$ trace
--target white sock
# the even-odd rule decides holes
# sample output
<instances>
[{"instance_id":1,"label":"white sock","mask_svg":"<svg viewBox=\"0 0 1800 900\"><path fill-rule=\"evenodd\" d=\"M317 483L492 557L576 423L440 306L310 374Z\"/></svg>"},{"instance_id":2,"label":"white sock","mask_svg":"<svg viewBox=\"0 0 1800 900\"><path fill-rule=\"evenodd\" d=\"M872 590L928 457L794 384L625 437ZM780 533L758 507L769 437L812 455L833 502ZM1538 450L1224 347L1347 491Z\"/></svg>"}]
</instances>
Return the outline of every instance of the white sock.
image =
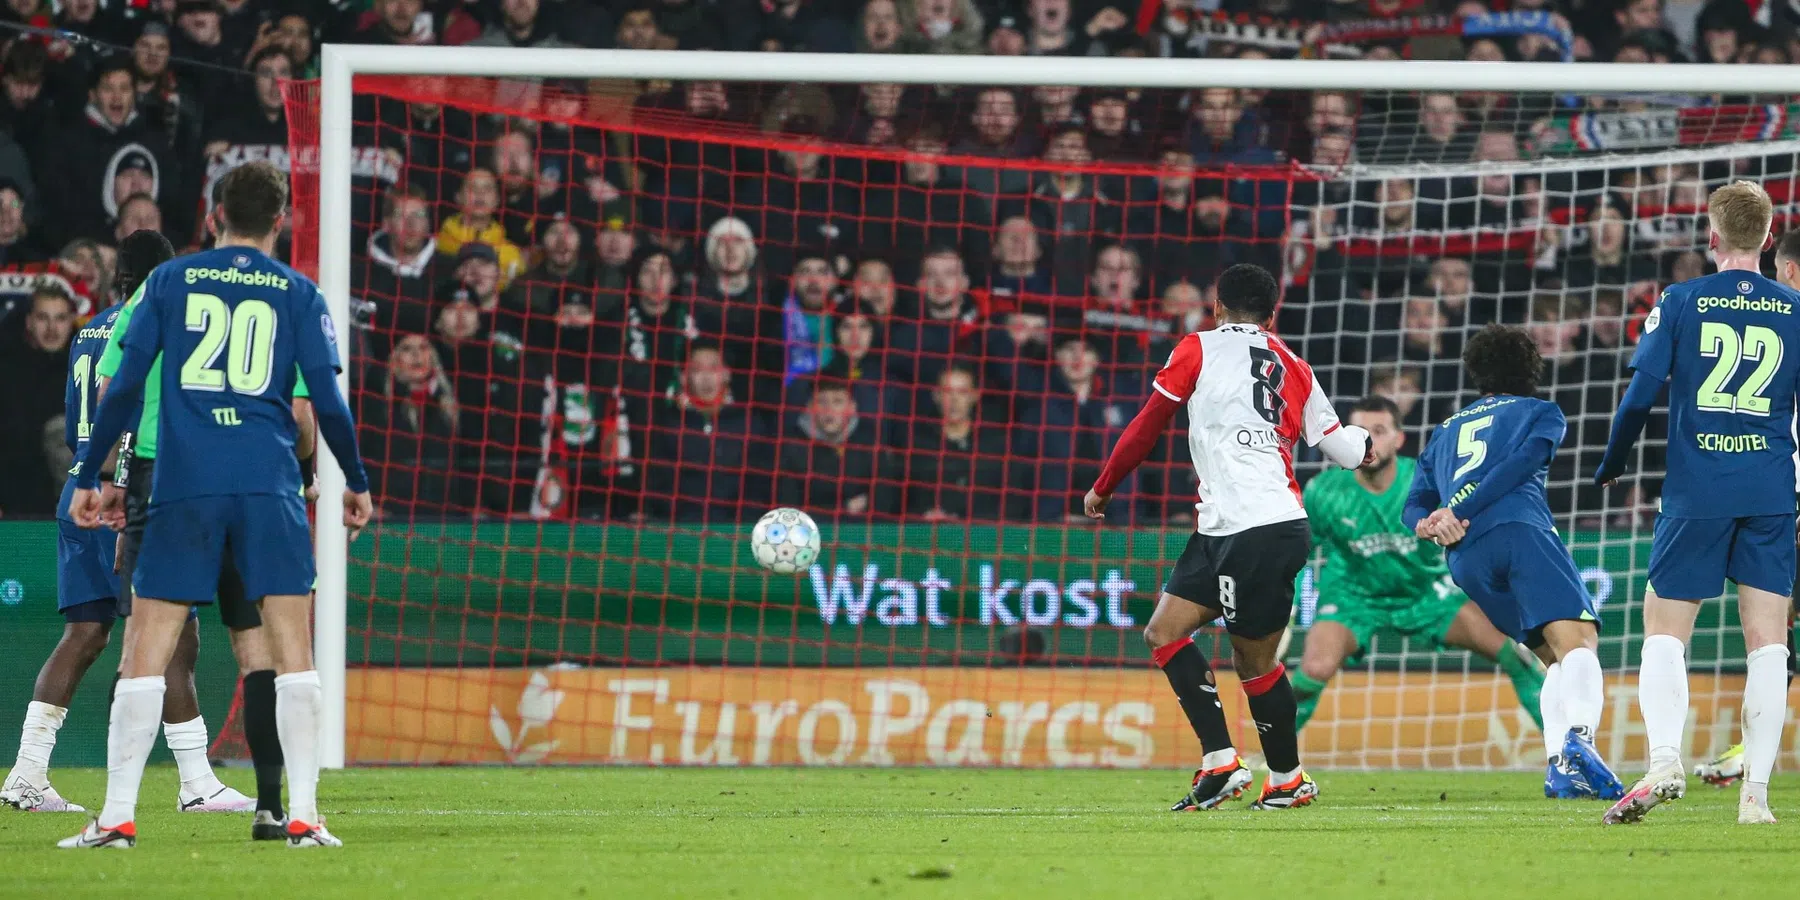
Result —
<instances>
[{"instance_id":1,"label":"white sock","mask_svg":"<svg viewBox=\"0 0 1800 900\"><path fill-rule=\"evenodd\" d=\"M56 734L67 716L67 709L38 701L30 701L22 729L19 748L12 774L23 777L33 784L40 785L46 781L49 763L56 741Z\"/></svg>"},{"instance_id":2,"label":"white sock","mask_svg":"<svg viewBox=\"0 0 1800 900\"><path fill-rule=\"evenodd\" d=\"M1303 771L1302 767L1286 772L1279 773L1272 771L1268 774L1267 783L1275 785L1285 785L1297 778Z\"/></svg>"},{"instance_id":3,"label":"white sock","mask_svg":"<svg viewBox=\"0 0 1800 900\"><path fill-rule=\"evenodd\" d=\"M1579 646L1559 660L1562 669L1561 688L1563 711L1567 726L1581 730L1590 741L1597 735L1604 705L1604 676L1595 651Z\"/></svg>"},{"instance_id":4,"label":"white sock","mask_svg":"<svg viewBox=\"0 0 1800 900\"><path fill-rule=\"evenodd\" d=\"M1639 679L1638 703L1645 725L1652 769L1664 764L1681 765L1681 744L1689 703L1688 677L1684 643L1670 635L1650 635L1642 645Z\"/></svg>"},{"instance_id":5,"label":"white sock","mask_svg":"<svg viewBox=\"0 0 1800 900\"><path fill-rule=\"evenodd\" d=\"M288 812L291 819L314 825L319 824L316 795L319 772L317 744L322 692L318 672L310 670L279 675L275 679L277 724L280 743L285 761L289 794Z\"/></svg>"},{"instance_id":6,"label":"white sock","mask_svg":"<svg viewBox=\"0 0 1800 900\"><path fill-rule=\"evenodd\" d=\"M136 804L146 762L155 742L165 690L165 681L162 675L122 679L117 682L110 717L108 735L108 778L105 804L99 819L102 828L114 827L134 820Z\"/></svg>"},{"instance_id":7,"label":"white sock","mask_svg":"<svg viewBox=\"0 0 1800 900\"><path fill-rule=\"evenodd\" d=\"M1769 644L1748 653L1746 682L1742 710L1742 726L1745 749L1745 791L1766 802L1767 783L1780 750L1781 737L1787 710L1787 646L1780 644Z\"/></svg>"},{"instance_id":8,"label":"white sock","mask_svg":"<svg viewBox=\"0 0 1800 900\"><path fill-rule=\"evenodd\" d=\"M1238 754L1234 747L1209 752L1203 756L1201 765L1203 769L1210 770L1231 764L1238 759Z\"/></svg>"},{"instance_id":9,"label":"white sock","mask_svg":"<svg viewBox=\"0 0 1800 900\"><path fill-rule=\"evenodd\" d=\"M1560 663L1554 663L1547 667L1540 694L1540 714L1543 721L1543 737L1547 761L1560 757L1569 726L1562 694L1562 667Z\"/></svg>"},{"instance_id":10,"label":"white sock","mask_svg":"<svg viewBox=\"0 0 1800 900\"><path fill-rule=\"evenodd\" d=\"M167 745L176 761L181 782L191 789L198 787L209 787L217 781L207 756L208 734L203 717L196 717L190 721L179 723L164 723L164 734Z\"/></svg>"}]
</instances>

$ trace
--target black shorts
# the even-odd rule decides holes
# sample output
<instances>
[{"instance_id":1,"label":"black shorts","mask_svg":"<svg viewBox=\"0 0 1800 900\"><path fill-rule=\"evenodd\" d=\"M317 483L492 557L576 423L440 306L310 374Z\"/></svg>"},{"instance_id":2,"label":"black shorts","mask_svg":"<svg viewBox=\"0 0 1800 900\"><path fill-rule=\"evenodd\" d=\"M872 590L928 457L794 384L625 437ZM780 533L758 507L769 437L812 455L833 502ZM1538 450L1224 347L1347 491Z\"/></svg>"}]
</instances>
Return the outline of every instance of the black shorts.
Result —
<instances>
[{"instance_id":1,"label":"black shorts","mask_svg":"<svg viewBox=\"0 0 1800 900\"><path fill-rule=\"evenodd\" d=\"M120 593L118 604L121 617L130 615L133 594L132 580L147 518L154 467L154 458L132 458L125 498L125 525L119 553ZM255 600L246 596L245 586L229 553L224 556L217 588L217 595L220 619L228 628L237 631L261 626L260 610Z\"/></svg>"},{"instance_id":2,"label":"black shorts","mask_svg":"<svg viewBox=\"0 0 1800 900\"><path fill-rule=\"evenodd\" d=\"M1256 639L1280 632L1288 625L1293 607L1296 576L1307 561L1311 550L1310 529L1305 518L1260 526L1224 536L1193 534L1163 588L1166 593L1222 613L1230 635Z\"/></svg>"}]
</instances>

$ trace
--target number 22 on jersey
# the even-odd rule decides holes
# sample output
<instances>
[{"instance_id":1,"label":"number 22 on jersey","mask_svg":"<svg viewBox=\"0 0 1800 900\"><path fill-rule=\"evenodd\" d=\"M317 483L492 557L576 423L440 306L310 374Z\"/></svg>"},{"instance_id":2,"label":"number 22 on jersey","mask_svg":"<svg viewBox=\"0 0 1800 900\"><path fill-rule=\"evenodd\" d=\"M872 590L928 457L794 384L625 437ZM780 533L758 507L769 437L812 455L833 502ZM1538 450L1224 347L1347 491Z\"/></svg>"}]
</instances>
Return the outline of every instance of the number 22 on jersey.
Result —
<instances>
[{"instance_id":1,"label":"number 22 on jersey","mask_svg":"<svg viewBox=\"0 0 1800 900\"><path fill-rule=\"evenodd\" d=\"M1771 414L1772 402L1762 395L1776 374L1783 357L1783 346L1778 332L1763 326L1747 326L1741 335L1731 326L1721 322L1703 322L1700 331L1701 356L1718 359L1698 390L1697 408L1703 410L1764 416ZM1735 393L1724 391L1743 360L1757 361L1757 365Z\"/></svg>"},{"instance_id":2,"label":"number 22 on jersey","mask_svg":"<svg viewBox=\"0 0 1800 900\"><path fill-rule=\"evenodd\" d=\"M273 367L273 345L277 321L275 310L265 301L253 299L240 302L234 311L218 296L192 292L186 297L185 330L200 333L199 341L180 369L180 384L183 389L222 392L229 386L233 392L252 396L262 395L271 384ZM218 366L222 355L225 361L223 371Z\"/></svg>"}]
</instances>

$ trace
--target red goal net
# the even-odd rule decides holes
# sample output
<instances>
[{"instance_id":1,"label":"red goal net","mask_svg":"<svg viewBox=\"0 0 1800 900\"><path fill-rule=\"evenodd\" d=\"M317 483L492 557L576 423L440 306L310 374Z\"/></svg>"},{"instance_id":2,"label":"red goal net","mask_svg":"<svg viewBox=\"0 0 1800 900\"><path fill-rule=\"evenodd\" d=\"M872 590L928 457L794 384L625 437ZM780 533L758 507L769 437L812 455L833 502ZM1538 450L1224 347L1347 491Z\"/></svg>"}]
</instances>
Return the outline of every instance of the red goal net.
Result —
<instances>
[{"instance_id":1,"label":"red goal net","mask_svg":"<svg viewBox=\"0 0 1800 900\"><path fill-rule=\"evenodd\" d=\"M1080 499L1177 339L1212 322L1213 280L1229 264L1253 261L1281 274L1287 291L1279 327L1339 402L1373 391L1400 401L1413 440L1464 394L1454 346L1485 319L1531 323L1548 352L1573 333L1628 347L1641 298L1667 271L1624 271L1655 225L1669 255L1686 233L1707 164L1573 175L1565 162L1529 163L1486 128L1466 147L1488 170L1404 169L1429 142L1428 102L1249 91L1130 92L962 87L497 82L456 78L359 78L355 92L353 189L350 235L318 235L317 87L289 86L297 266L315 267L320 239L351 244L351 396L380 521L350 549L347 759L353 763L860 764L1186 766L1196 742L1139 637L1167 570L1191 533L1194 480L1181 423L1114 498L1104 527L1079 518ZM1315 765L1533 766L1534 728L1491 662L1383 635L1337 679L1301 739ZM1553 502L1597 591L1636 591L1639 491L1628 500L1579 493L1574 463L1553 473ZM775 505L809 511L826 538L817 566L794 577L762 572L746 546L750 523ZM1609 411L1616 373L1595 365L1551 379L1573 395L1571 461ZM1608 667L1619 667L1630 627L1620 607L1609 614ZM1297 584L1296 635L1317 612L1314 569ZM1223 691L1240 743L1256 746L1239 690ZM1229 682L1229 644L1209 627L1200 644ZM1300 448L1303 480L1322 463Z\"/></svg>"}]
</instances>

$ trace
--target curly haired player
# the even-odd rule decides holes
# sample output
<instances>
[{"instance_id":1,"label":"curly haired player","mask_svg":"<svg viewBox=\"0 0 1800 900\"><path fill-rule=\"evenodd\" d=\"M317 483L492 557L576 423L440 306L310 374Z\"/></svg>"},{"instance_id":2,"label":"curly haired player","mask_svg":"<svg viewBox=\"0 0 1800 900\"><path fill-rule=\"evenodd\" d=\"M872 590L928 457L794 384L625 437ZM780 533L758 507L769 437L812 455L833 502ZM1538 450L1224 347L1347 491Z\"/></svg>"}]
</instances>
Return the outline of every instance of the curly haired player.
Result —
<instances>
[{"instance_id":1,"label":"curly haired player","mask_svg":"<svg viewBox=\"0 0 1800 900\"><path fill-rule=\"evenodd\" d=\"M1532 337L1521 329L1490 324L1471 338L1462 354L1466 374L1483 396L1440 423L1422 453L1402 520L1418 535L1450 548L1447 558L1454 582L1478 605L1494 625L1538 654L1550 667L1539 699L1550 758L1544 787L1550 796L1617 798L1624 790L1592 744L1604 704L1603 675L1597 655L1598 631L1594 603L1569 552L1555 530L1545 493L1545 474L1567 429L1563 412L1555 403L1534 397L1544 364Z\"/></svg>"}]
</instances>

